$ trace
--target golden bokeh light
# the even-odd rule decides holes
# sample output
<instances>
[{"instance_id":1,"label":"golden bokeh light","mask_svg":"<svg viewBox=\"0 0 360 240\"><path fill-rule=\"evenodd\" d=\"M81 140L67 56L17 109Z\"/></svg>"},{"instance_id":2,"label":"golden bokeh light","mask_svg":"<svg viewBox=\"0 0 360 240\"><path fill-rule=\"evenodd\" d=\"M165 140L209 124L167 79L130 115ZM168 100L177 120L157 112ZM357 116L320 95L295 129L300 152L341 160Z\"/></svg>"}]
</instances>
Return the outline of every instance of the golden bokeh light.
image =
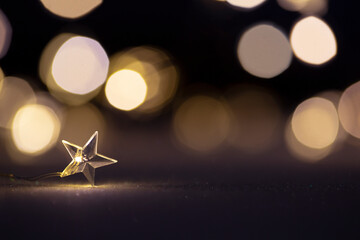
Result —
<instances>
[{"instance_id":1,"label":"golden bokeh light","mask_svg":"<svg viewBox=\"0 0 360 240\"><path fill-rule=\"evenodd\" d=\"M105 82L107 76L109 64L109 60L106 53L100 44L96 41L90 38L79 36L75 36L64 42L58 50L53 60L51 69L55 82L62 88L70 93L82 95L87 94L95 90Z\"/></svg>"},{"instance_id":2,"label":"golden bokeh light","mask_svg":"<svg viewBox=\"0 0 360 240\"><path fill-rule=\"evenodd\" d=\"M75 94L66 91L62 88L56 83L52 74L52 64L55 56L59 48L68 40L73 37L78 36L70 33L64 33L57 36L50 41L44 49L41 56L39 64L39 74L41 79L47 87L49 91L56 99L69 105L80 105L87 102L98 94L101 88L99 88L87 94L81 94L83 95Z\"/></svg>"},{"instance_id":3,"label":"golden bokeh light","mask_svg":"<svg viewBox=\"0 0 360 240\"><path fill-rule=\"evenodd\" d=\"M258 6L264 3L267 0L226 0L227 2L233 6L241 8L250 9Z\"/></svg>"},{"instance_id":4,"label":"golden bokeh light","mask_svg":"<svg viewBox=\"0 0 360 240\"><path fill-rule=\"evenodd\" d=\"M105 120L101 113L94 105L90 104L85 104L81 106L76 106L68 107L65 110L63 115L62 128L60 135L60 139L65 139L71 142L76 143L83 143L87 141L89 137L89 133L92 133L96 131L100 132L99 137L99 144L105 143L106 131L107 129ZM63 150L63 145L58 146Z\"/></svg>"},{"instance_id":5,"label":"golden bokeh light","mask_svg":"<svg viewBox=\"0 0 360 240\"><path fill-rule=\"evenodd\" d=\"M237 52L239 60L243 68L252 75L263 78L272 78L280 74L288 68L292 59L292 51L287 37L277 28L268 24L258 24L243 33L238 44Z\"/></svg>"},{"instance_id":6,"label":"golden bokeh light","mask_svg":"<svg viewBox=\"0 0 360 240\"><path fill-rule=\"evenodd\" d=\"M0 92L0 127L9 128L11 123L11 120L14 116L16 112L19 108L25 104L35 103L36 99L34 92L29 84L24 80L20 78L14 77L5 77L3 80L2 88Z\"/></svg>"},{"instance_id":7,"label":"golden bokeh light","mask_svg":"<svg viewBox=\"0 0 360 240\"><path fill-rule=\"evenodd\" d=\"M314 16L310 16L302 19L295 24L292 30L290 38L291 45L293 50L296 57L305 62L310 64L319 65L324 63L330 60L336 55L337 51L337 45L335 36L333 32L329 26L322 20Z\"/></svg>"},{"instance_id":8,"label":"golden bokeh light","mask_svg":"<svg viewBox=\"0 0 360 240\"><path fill-rule=\"evenodd\" d=\"M230 126L230 121L229 112L222 102L219 101L212 97L199 95L190 98L183 103L177 110L173 119L173 126L175 135L179 142L190 149L202 152L207 152L218 148L227 138Z\"/></svg>"},{"instance_id":9,"label":"golden bokeh light","mask_svg":"<svg viewBox=\"0 0 360 240\"><path fill-rule=\"evenodd\" d=\"M339 121L337 111L333 103L326 99L318 97L313 97L299 104L294 113L292 118L291 123L292 130L297 140L306 146L311 148L318 149L326 148L327 147L334 143L337 137L339 129Z\"/></svg>"},{"instance_id":10,"label":"golden bokeh light","mask_svg":"<svg viewBox=\"0 0 360 240\"><path fill-rule=\"evenodd\" d=\"M303 161L305 162L314 163L324 158L330 154L332 149L331 146L330 146L323 148L318 149L316 148L312 148L305 145L298 141L298 140L295 136L291 126L291 122L290 119L286 125L285 132L285 141L289 151L293 155L298 159Z\"/></svg>"},{"instance_id":11,"label":"golden bokeh light","mask_svg":"<svg viewBox=\"0 0 360 240\"><path fill-rule=\"evenodd\" d=\"M103 1L101 0L40 0L43 5L47 10L56 15L65 18L75 19L83 16L89 13L99 6Z\"/></svg>"},{"instance_id":12,"label":"golden bokeh light","mask_svg":"<svg viewBox=\"0 0 360 240\"><path fill-rule=\"evenodd\" d=\"M328 4L328 0L277 0L278 4L283 8L286 10L291 11L297 11L303 14L308 15L322 15L326 13L327 12Z\"/></svg>"},{"instance_id":13,"label":"golden bokeh light","mask_svg":"<svg viewBox=\"0 0 360 240\"><path fill-rule=\"evenodd\" d=\"M257 87L243 86L236 87L233 87L229 94L228 101L232 113L231 130L229 134L228 140L231 145L247 153L259 153L270 148L277 141L277 134L280 129L281 117L281 112L277 102L271 94L265 90Z\"/></svg>"},{"instance_id":14,"label":"golden bokeh light","mask_svg":"<svg viewBox=\"0 0 360 240\"><path fill-rule=\"evenodd\" d=\"M10 24L6 16L0 8L0 59L4 57L6 54L9 48L11 40L12 34L12 29Z\"/></svg>"},{"instance_id":15,"label":"golden bokeh light","mask_svg":"<svg viewBox=\"0 0 360 240\"><path fill-rule=\"evenodd\" d=\"M147 88L146 83L140 74L134 71L126 69L118 71L111 75L108 80L105 87L105 94L107 99L112 106L120 110L129 111L134 109L141 105L144 101L146 96Z\"/></svg>"},{"instance_id":16,"label":"golden bokeh light","mask_svg":"<svg viewBox=\"0 0 360 240\"><path fill-rule=\"evenodd\" d=\"M348 133L357 138L360 138L360 81L353 84L346 89L343 93L341 97L339 102L338 109L340 121L343 127Z\"/></svg>"},{"instance_id":17,"label":"golden bokeh light","mask_svg":"<svg viewBox=\"0 0 360 240\"><path fill-rule=\"evenodd\" d=\"M58 138L60 129L60 122L55 113L49 108L43 105L35 104L30 104L22 107L18 110L12 122L11 128L12 138L16 147L20 151L25 154L32 155L38 155L44 152L52 147Z\"/></svg>"},{"instance_id":18,"label":"golden bokeh light","mask_svg":"<svg viewBox=\"0 0 360 240\"><path fill-rule=\"evenodd\" d=\"M176 91L178 84L178 72L170 57L164 51L151 47L143 46L126 50L113 55L110 59L109 75L123 69L126 69L134 71L140 74L145 81L147 86L147 92L145 100L139 107L135 109L135 112L140 113L155 113L162 109L173 97Z\"/></svg>"}]
</instances>

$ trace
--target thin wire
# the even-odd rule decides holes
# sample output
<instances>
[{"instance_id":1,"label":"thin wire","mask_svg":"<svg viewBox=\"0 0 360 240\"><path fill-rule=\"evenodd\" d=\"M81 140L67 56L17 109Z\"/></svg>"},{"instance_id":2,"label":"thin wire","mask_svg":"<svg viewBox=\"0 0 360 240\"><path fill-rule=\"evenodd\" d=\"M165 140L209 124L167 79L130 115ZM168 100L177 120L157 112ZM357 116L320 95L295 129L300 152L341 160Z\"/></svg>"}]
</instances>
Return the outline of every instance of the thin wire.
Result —
<instances>
[{"instance_id":1,"label":"thin wire","mask_svg":"<svg viewBox=\"0 0 360 240\"><path fill-rule=\"evenodd\" d=\"M20 179L30 181L35 181L48 178L55 177L60 177L60 176L62 172L53 172L55 173L51 173L43 174L38 176L30 177L24 177L16 176L13 174L4 174L0 173L0 176L9 178L14 179Z\"/></svg>"}]
</instances>

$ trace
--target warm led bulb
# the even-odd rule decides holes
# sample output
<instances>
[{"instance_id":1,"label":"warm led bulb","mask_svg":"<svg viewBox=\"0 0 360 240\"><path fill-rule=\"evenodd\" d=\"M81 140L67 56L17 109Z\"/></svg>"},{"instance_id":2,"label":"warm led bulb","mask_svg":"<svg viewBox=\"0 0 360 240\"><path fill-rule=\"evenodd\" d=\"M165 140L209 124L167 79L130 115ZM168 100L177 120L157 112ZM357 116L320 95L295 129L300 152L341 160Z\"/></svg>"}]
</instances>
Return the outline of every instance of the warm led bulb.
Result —
<instances>
[{"instance_id":1,"label":"warm led bulb","mask_svg":"<svg viewBox=\"0 0 360 240\"><path fill-rule=\"evenodd\" d=\"M76 158L75 156L75 161L78 163L82 162L82 157L81 156L77 156Z\"/></svg>"}]
</instances>

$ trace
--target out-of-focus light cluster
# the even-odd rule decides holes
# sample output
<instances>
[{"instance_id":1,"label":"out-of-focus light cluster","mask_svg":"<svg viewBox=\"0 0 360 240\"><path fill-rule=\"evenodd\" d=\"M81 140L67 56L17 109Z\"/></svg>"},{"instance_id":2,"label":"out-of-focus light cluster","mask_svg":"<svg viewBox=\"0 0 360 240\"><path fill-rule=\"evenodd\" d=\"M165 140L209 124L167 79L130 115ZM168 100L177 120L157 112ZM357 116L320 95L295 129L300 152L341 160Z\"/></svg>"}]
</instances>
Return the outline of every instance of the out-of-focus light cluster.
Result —
<instances>
[{"instance_id":1,"label":"out-of-focus light cluster","mask_svg":"<svg viewBox=\"0 0 360 240\"><path fill-rule=\"evenodd\" d=\"M328 0L277 0L277 1L280 6L286 10L291 11L297 11L305 15L323 15L327 12L328 8Z\"/></svg>"},{"instance_id":2,"label":"out-of-focus light cluster","mask_svg":"<svg viewBox=\"0 0 360 240\"><path fill-rule=\"evenodd\" d=\"M347 136L346 132L344 130L344 125L341 126L339 119L340 112L337 107L340 100L341 93L334 91L326 91L306 100L300 104L298 106L290 118L286 126L285 133L285 139L290 152L292 153L298 158L307 162L316 162L324 158L340 147L342 143L346 140Z\"/></svg>"},{"instance_id":3,"label":"out-of-focus light cluster","mask_svg":"<svg viewBox=\"0 0 360 240\"><path fill-rule=\"evenodd\" d=\"M237 51L239 60L243 68L252 75L263 78L272 78L280 74L288 68L292 59L292 51L287 37L277 27L267 24L259 24L244 32L239 42Z\"/></svg>"},{"instance_id":4,"label":"out-of-focus light cluster","mask_svg":"<svg viewBox=\"0 0 360 240\"><path fill-rule=\"evenodd\" d=\"M103 1L101 0L60 0L62 1L56 0L40 0L43 5L47 10L56 15L65 18L74 19L79 18L89 13L99 6Z\"/></svg>"},{"instance_id":5,"label":"out-of-focus light cluster","mask_svg":"<svg viewBox=\"0 0 360 240\"><path fill-rule=\"evenodd\" d=\"M134 110L139 113L144 113L148 114L158 112L171 100L175 93L178 85L178 72L170 57L164 52L158 49L144 46L130 49L113 55L110 59L109 78L106 84L105 91L106 97L110 104L118 109L126 111Z\"/></svg>"},{"instance_id":6,"label":"out-of-focus light cluster","mask_svg":"<svg viewBox=\"0 0 360 240\"><path fill-rule=\"evenodd\" d=\"M173 119L173 127L176 139L184 146L190 149L201 152L211 152L221 147L225 143L236 148L243 153L252 154L258 154L268 149L276 143L277 139L276 135L279 132L282 118L280 108L277 102L269 92L261 88L253 86L242 85L233 87L231 89L225 98L213 97L206 95L196 95L183 102L175 112Z\"/></svg>"},{"instance_id":7,"label":"out-of-focus light cluster","mask_svg":"<svg viewBox=\"0 0 360 240\"><path fill-rule=\"evenodd\" d=\"M109 61L106 53L100 44L96 41L90 38L79 36L72 34L65 33L58 36L48 43L41 56L39 67L39 73L42 80L47 86L52 95L62 102L72 105L79 105L88 101L99 93L100 87L105 81L108 73Z\"/></svg>"},{"instance_id":8,"label":"out-of-focus light cluster","mask_svg":"<svg viewBox=\"0 0 360 240\"><path fill-rule=\"evenodd\" d=\"M314 65L320 65L326 63L336 56L337 52L337 44L335 36L332 30L324 21L317 17L311 16L300 19L294 24L290 36L290 43L285 33L273 24L258 24L248 29L242 33L238 43L237 52L238 58L241 65L246 71L252 75L262 78L272 78L278 76L289 67L294 53L297 58L306 63Z\"/></svg>"},{"instance_id":9,"label":"out-of-focus light cluster","mask_svg":"<svg viewBox=\"0 0 360 240\"><path fill-rule=\"evenodd\" d=\"M6 16L2 11L0 8L0 59L4 57L6 54L9 48L11 40L12 34L12 29L10 24Z\"/></svg>"},{"instance_id":10,"label":"out-of-focus light cluster","mask_svg":"<svg viewBox=\"0 0 360 240\"><path fill-rule=\"evenodd\" d=\"M42 154L51 148L58 138L60 130L60 120L58 114L61 114L56 103L44 93L35 93L26 80L16 77L7 76L2 79L2 86L0 90L0 127L9 130L10 138L6 145L10 156L12 156L14 160L20 164L28 164L32 162L30 158L24 158L25 155L33 156Z\"/></svg>"}]
</instances>

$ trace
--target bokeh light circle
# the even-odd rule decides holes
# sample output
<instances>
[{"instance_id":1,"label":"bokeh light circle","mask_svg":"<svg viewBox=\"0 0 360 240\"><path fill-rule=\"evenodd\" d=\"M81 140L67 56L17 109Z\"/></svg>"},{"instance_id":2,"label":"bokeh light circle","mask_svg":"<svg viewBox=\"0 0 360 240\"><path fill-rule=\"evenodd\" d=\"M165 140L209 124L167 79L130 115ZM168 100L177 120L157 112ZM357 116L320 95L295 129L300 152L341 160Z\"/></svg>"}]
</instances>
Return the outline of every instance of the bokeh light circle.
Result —
<instances>
[{"instance_id":1,"label":"bokeh light circle","mask_svg":"<svg viewBox=\"0 0 360 240\"><path fill-rule=\"evenodd\" d=\"M287 37L277 28L268 24L258 24L243 33L238 44L237 52L239 60L243 68L252 75L263 78L272 78L280 74L288 68L292 59L292 51Z\"/></svg>"},{"instance_id":2,"label":"bokeh light circle","mask_svg":"<svg viewBox=\"0 0 360 240\"><path fill-rule=\"evenodd\" d=\"M346 89L343 93L340 99L338 107L339 116L341 123L343 127L348 133L357 138L360 138L360 81L353 84Z\"/></svg>"},{"instance_id":3,"label":"bokeh light circle","mask_svg":"<svg viewBox=\"0 0 360 240\"><path fill-rule=\"evenodd\" d=\"M141 105L144 101L146 96L147 91L147 87L146 83L143 78L140 74L131 70L125 69L114 73L109 78L106 84L105 89L105 94L110 104L116 108L122 110L129 111L134 109Z\"/></svg>"},{"instance_id":4,"label":"bokeh light circle","mask_svg":"<svg viewBox=\"0 0 360 240\"><path fill-rule=\"evenodd\" d=\"M96 41L90 38L80 36L76 36L69 39L59 48L52 62L52 74L56 83L62 88L67 91L76 94L80 94L80 95L89 93L95 90L105 82L107 76L109 64L109 60L106 53L100 44Z\"/></svg>"},{"instance_id":5,"label":"bokeh light circle","mask_svg":"<svg viewBox=\"0 0 360 240\"><path fill-rule=\"evenodd\" d=\"M143 103L133 111L133 116L141 116L145 114L148 116L156 114L168 104L175 94L178 86L178 70L170 55L163 50L150 46L139 46L141 47L130 48L115 54L110 59L109 76L118 71L126 69L134 71L140 74L146 83L147 89L146 97Z\"/></svg>"},{"instance_id":6,"label":"bokeh light circle","mask_svg":"<svg viewBox=\"0 0 360 240\"><path fill-rule=\"evenodd\" d=\"M60 122L56 115L52 110L45 106L36 104L32 104L30 105L26 105L19 109L16 114L12 122L11 133L12 131L12 138L17 149L23 153L30 155L37 155L42 153L49 149L56 141L59 135L60 127Z\"/></svg>"},{"instance_id":7,"label":"bokeh light circle","mask_svg":"<svg viewBox=\"0 0 360 240\"><path fill-rule=\"evenodd\" d=\"M179 142L190 149L202 152L206 152L211 151L219 147L227 138L230 127L230 120L229 113L223 103L211 97L199 95L190 98L183 103L177 110L173 119L173 124L175 135Z\"/></svg>"},{"instance_id":8,"label":"bokeh light circle","mask_svg":"<svg viewBox=\"0 0 360 240\"><path fill-rule=\"evenodd\" d=\"M40 0L44 7L52 13L58 16L65 18L75 19L83 16L87 14L93 10L100 5L103 1L101 0Z\"/></svg>"},{"instance_id":9,"label":"bokeh light circle","mask_svg":"<svg viewBox=\"0 0 360 240\"><path fill-rule=\"evenodd\" d=\"M295 24L292 30L290 38L291 45L293 50L296 57L305 62L310 64L319 65L327 62L335 56L337 52L337 45L335 36L333 32L329 26L322 20L314 16L310 16L302 19Z\"/></svg>"},{"instance_id":10,"label":"bokeh light circle","mask_svg":"<svg viewBox=\"0 0 360 240\"><path fill-rule=\"evenodd\" d=\"M267 0L226 0L227 2L233 6L241 8L249 9L254 8L264 3Z\"/></svg>"},{"instance_id":11,"label":"bokeh light circle","mask_svg":"<svg viewBox=\"0 0 360 240\"><path fill-rule=\"evenodd\" d=\"M306 146L311 148L318 149L326 148L327 147L334 143L338 134L339 126L339 120L336 108L332 102L326 99L318 97L313 97L299 104L294 113L291 122L291 127L294 134L297 140Z\"/></svg>"}]
</instances>

